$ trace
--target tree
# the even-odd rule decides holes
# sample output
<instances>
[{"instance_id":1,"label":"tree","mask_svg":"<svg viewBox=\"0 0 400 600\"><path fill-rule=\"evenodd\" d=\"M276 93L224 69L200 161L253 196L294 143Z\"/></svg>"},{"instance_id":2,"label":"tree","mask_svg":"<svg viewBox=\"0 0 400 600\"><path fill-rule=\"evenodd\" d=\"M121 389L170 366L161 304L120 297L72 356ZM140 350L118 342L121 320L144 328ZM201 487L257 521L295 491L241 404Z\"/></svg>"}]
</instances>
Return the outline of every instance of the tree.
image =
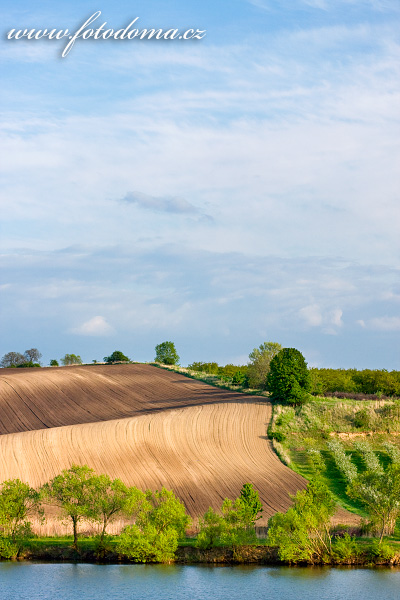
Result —
<instances>
[{"instance_id":1,"label":"tree","mask_svg":"<svg viewBox=\"0 0 400 600\"><path fill-rule=\"evenodd\" d=\"M249 381L249 387L259 389L265 389L267 376L270 368L270 363L273 357L277 355L282 349L282 347L279 343L271 342L265 342L255 349L249 354L250 363L249 361L247 373Z\"/></svg>"},{"instance_id":2,"label":"tree","mask_svg":"<svg viewBox=\"0 0 400 600\"><path fill-rule=\"evenodd\" d=\"M120 537L118 548L119 552L137 562L166 562L172 559L177 548L179 537L183 535L190 521L183 503L175 497L174 493L163 488L161 492L152 492L148 490L142 499L137 493L132 496L133 504L136 515L136 523L125 528Z\"/></svg>"},{"instance_id":3,"label":"tree","mask_svg":"<svg viewBox=\"0 0 400 600\"><path fill-rule=\"evenodd\" d=\"M73 527L73 546L76 551L78 547L78 524L84 518L91 519L96 518L96 481L97 477L94 470L85 465L81 466L73 464L69 470L65 469L42 488L44 496L52 503L56 504L71 519Z\"/></svg>"},{"instance_id":4,"label":"tree","mask_svg":"<svg viewBox=\"0 0 400 600\"><path fill-rule=\"evenodd\" d=\"M20 353L16 352L9 352L3 356L0 362L0 366L3 368L16 367L21 364L25 362L26 362L24 355Z\"/></svg>"},{"instance_id":5,"label":"tree","mask_svg":"<svg viewBox=\"0 0 400 600\"><path fill-rule=\"evenodd\" d=\"M79 355L71 354L65 354L65 356L64 357L60 359L61 363L65 366L73 365L78 364L82 364L82 360L80 356Z\"/></svg>"},{"instance_id":6,"label":"tree","mask_svg":"<svg viewBox=\"0 0 400 600\"><path fill-rule=\"evenodd\" d=\"M347 494L352 498L358 500L364 505L367 510L372 523L378 528L381 544L384 534L393 534L397 519L400 514L400 465L392 463L387 467L385 471L373 471L369 470L357 476L350 484L347 489Z\"/></svg>"},{"instance_id":7,"label":"tree","mask_svg":"<svg viewBox=\"0 0 400 600\"><path fill-rule=\"evenodd\" d=\"M219 545L235 547L246 544L256 543L255 523L258 513L262 511L262 507L259 498L258 493L251 484L244 484L241 492L241 496L233 501L226 498L222 505L220 513L215 512L211 507L199 521L200 530L196 541L196 545L201 548L206 549Z\"/></svg>"},{"instance_id":8,"label":"tree","mask_svg":"<svg viewBox=\"0 0 400 600\"><path fill-rule=\"evenodd\" d=\"M332 553L332 547L330 531L330 520L335 511L335 502L331 493L323 481L319 479L314 479L309 482L306 490L299 491L295 496L291 496L295 504L285 513L277 513L269 520L268 543L278 547L279 559L291 562L307 561L312 562L326 561Z\"/></svg>"},{"instance_id":9,"label":"tree","mask_svg":"<svg viewBox=\"0 0 400 600\"><path fill-rule=\"evenodd\" d=\"M155 361L163 364L170 365L178 365L180 359L177 353L174 343L170 341L166 341L159 344L155 347L156 356L155 357Z\"/></svg>"},{"instance_id":10,"label":"tree","mask_svg":"<svg viewBox=\"0 0 400 600\"><path fill-rule=\"evenodd\" d=\"M93 475L93 479L92 483L93 489L93 494L92 519L101 523L102 528L100 534L99 546L102 547L104 543L104 539L106 532L107 526L126 509L130 496L130 489L119 479L111 480L109 476L105 474L97 475Z\"/></svg>"},{"instance_id":11,"label":"tree","mask_svg":"<svg viewBox=\"0 0 400 600\"><path fill-rule=\"evenodd\" d=\"M110 356L106 357L104 357L104 362L108 363L106 364L111 364L117 362L129 362L130 359L126 356L120 351L114 351Z\"/></svg>"},{"instance_id":12,"label":"tree","mask_svg":"<svg viewBox=\"0 0 400 600\"><path fill-rule=\"evenodd\" d=\"M24 352L25 362L29 363L33 363L40 364L40 360L42 357L42 355L37 348L32 348Z\"/></svg>"},{"instance_id":13,"label":"tree","mask_svg":"<svg viewBox=\"0 0 400 600\"><path fill-rule=\"evenodd\" d=\"M58 361L56 359L52 359L51 361L50 359L50 366L54 367L58 367L59 365Z\"/></svg>"},{"instance_id":14,"label":"tree","mask_svg":"<svg viewBox=\"0 0 400 600\"><path fill-rule=\"evenodd\" d=\"M30 532L30 524L26 518L35 514L39 515L43 514L40 507L40 494L26 483L23 482L18 479L4 481L1 485L0 490L0 529L3 536L10 537L14 544L20 537L26 537L26 534Z\"/></svg>"},{"instance_id":15,"label":"tree","mask_svg":"<svg viewBox=\"0 0 400 600\"><path fill-rule=\"evenodd\" d=\"M308 393L311 388L311 382L306 362L301 352L294 348L283 348L271 361L270 366L270 370L267 377L267 389L271 395L271 399L275 401L285 401L293 405L303 404L308 398Z\"/></svg>"},{"instance_id":16,"label":"tree","mask_svg":"<svg viewBox=\"0 0 400 600\"><path fill-rule=\"evenodd\" d=\"M247 483L243 485L240 494L240 498L243 503L249 512L250 517L254 526L256 520L260 519L262 515L258 514L263 512L262 504L260 500L258 491L255 490L252 484Z\"/></svg>"}]
</instances>

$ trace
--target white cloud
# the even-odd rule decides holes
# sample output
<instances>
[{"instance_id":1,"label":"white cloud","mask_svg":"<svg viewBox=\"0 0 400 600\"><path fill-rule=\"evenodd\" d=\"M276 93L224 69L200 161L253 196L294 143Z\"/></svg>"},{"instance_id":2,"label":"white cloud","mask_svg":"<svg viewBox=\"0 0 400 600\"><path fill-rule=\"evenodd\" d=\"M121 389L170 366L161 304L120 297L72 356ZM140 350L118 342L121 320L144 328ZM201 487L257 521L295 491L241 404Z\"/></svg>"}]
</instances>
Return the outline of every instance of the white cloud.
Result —
<instances>
[{"instance_id":1,"label":"white cloud","mask_svg":"<svg viewBox=\"0 0 400 600\"><path fill-rule=\"evenodd\" d=\"M330 318L331 324L337 327L341 327L343 324L342 319L343 311L340 309L334 309L331 313Z\"/></svg>"},{"instance_id":2,"label":"white cloud","mask_svg":"<svg viewBox=\"0 0 400 600\"><path fill-rule=\"evenodd\" d=\"M96 316L83 323L81 326L80 326L71 330L71 332L79 335L90 336L98 336L100 337L112 335L115 331L113 327L109 324L103 316Z\"/></svg>"},{"instance_id":3,"label":"white cloud","mask_svg":"<svg viewBox=\"0 0 400 600\"><path fill-rule=\"evenodd\" d=\"M302 308L299 312L300 316L305 320L306 324L313 327L321 325L323 320L322 315L320 309L318 305L313 304Z\"/></svg>"}]
</instances>

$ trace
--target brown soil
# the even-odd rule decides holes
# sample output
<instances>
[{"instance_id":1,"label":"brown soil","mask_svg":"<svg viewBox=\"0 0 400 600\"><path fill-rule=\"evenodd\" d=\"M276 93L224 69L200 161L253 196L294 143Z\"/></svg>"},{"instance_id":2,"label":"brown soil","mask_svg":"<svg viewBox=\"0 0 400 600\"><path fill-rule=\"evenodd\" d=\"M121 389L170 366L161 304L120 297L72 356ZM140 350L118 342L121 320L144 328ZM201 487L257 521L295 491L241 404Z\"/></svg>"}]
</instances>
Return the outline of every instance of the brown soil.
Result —
<instances>
[{"instance_id":1,"label":"brown soil","mask_svg":"<svg viewBox=\"0 0 400 600\"><path fill-rule=\"evenodd\" d=\"M306 484L303 478L282 464L274 452L266 433L271 414L271 404L264 399L218 389L175 373L147 365L103 365L45 369L3 369L0 375L0 435L0 481L17 477L37 487L73 464L87 464L99 473L105 473L143 489L159 489L163 486L173 490L184 502L192 517L199 517L211 506L217 510L225 497L236 498L243 484L250 481L258 491L264 507L263 519L258 524L265 525L269 516L290 506L289 494L294 494Z\"/></svg>"}]
</instances>

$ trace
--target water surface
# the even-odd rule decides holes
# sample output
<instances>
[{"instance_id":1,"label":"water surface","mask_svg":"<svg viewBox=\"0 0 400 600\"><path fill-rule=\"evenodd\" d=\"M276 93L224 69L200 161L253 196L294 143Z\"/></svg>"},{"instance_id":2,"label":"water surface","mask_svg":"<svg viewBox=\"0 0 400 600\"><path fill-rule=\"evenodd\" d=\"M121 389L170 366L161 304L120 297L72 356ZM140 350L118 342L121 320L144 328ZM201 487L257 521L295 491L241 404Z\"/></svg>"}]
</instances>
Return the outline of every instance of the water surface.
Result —
<instances>
[{"instance_id":1,"label":"water surface","mask_svg":"<svg viewBox=\"0 0 400 600\"><path fill-rule=\"evenodd\" d=\"M375 600L400 600L400 570L387 568L376 569L315 567L311 568L248 566L219 567L167 565L103 565L81 564L11 563L0 563L0 600L11 600L200 600Z\"/></svg>"}]
</instances>

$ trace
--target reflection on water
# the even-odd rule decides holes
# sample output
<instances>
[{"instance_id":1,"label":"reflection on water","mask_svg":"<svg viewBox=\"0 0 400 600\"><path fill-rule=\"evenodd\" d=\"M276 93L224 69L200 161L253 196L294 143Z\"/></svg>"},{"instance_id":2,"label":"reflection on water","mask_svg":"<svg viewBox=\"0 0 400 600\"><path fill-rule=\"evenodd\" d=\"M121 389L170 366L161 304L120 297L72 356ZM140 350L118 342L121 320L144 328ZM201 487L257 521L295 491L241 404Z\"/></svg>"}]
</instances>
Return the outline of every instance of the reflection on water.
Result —
<instances>
[{"instance_id":1,"label":"reflection on water","mask_svg":"<svg viewBox=\"0 0 400 600\"><path fill-rule=\"evenodd\" d=\"M304 568L282 567L244 566L225 567L164 565L111 565L20 563L0 563L0 600L7 600L203 600L356 600L400 600L400 569L381 568L377 569L311 567Z\"/></svg>"}]
</instances>

